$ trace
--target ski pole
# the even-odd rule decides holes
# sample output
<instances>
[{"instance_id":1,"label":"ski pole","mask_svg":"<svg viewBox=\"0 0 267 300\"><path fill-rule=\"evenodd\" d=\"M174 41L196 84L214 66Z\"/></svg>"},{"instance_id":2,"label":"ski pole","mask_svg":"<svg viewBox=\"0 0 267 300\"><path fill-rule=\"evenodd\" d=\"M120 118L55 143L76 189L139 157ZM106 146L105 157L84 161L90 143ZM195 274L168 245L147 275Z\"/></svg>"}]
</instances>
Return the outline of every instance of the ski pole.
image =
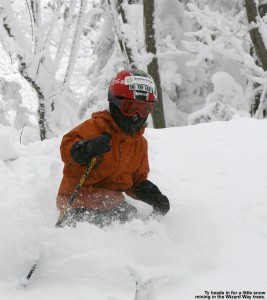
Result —
<instances>
[{"instance_id":1,"label":"ski pole","mask_svg":"<svg viewBox=\"0 0 267 300\"><path fill-rule=\"evenodd\" d=\"M94 156L90 161L87 166L74 191L71 195L68 201L68 203L65 207L63 211L61 211L59 218L56 224L55 223L55 227L60 227L62 223L65 219L69 212L71 208L71 206L74 202L76 198L78 195L80 188L82 187L91 171L95 164L97 160L97 157ZM34 263L29 272L26 278L27 282L29 281L37 266L37 262L35 263ZM25 282L24 287L28 286L27 285Z\"/></svg>"},{"instance_id":2,"label":"ski pole","mask_svg":"<svg viewBox=\"0 0 267 300\"><path fill-rule=\"evenodd\" d=\"M80 189L83 185L92 169L96 162L97 158L95 157L94 156L88 164L85 171L84 172L77 185L74 191L71 195L68 201L68 203L65 207L64 210L61 211L59 218L56 224L55 223L55 227L60 227L67 215L71 208L71 207L75 200L78 194Z\"/></svg>"}]
</instances>

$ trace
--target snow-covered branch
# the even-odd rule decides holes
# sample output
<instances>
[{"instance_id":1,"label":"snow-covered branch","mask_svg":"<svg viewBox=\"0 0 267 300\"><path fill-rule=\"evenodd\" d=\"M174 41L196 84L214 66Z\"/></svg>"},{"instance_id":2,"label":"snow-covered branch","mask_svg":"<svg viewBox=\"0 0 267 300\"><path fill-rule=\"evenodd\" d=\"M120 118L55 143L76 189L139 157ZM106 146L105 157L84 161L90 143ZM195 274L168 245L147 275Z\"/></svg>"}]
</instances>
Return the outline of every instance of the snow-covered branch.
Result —
<instances>
[{"instance_id":1,"label":"snow-covered branch","mask_svg":"<svg viewBox=\"0 0 267 300\"><path fill-rule=\"evenodd\" d=\"M133 62L133 60L130 54L131 54L131 52L127 46L126 44L126 40L121 28L122 26L120 23L119 19L119 15L116 7L114 1L110 0L107 0L110 14L113 21L114 29L116 33L121 51L124 57L126 66L130 66ZM123 10L122 7L121 10Z\"/></svg>"},{"instance_id":2,"label":"snow-covered branch","mask_svg":"<svg viewBox=\"0 0 267 300\"><path fill-rule=\"evenodd\" d=\"M64 24L62 32L61 37L57 50L53 65L53 74L55 77L55 74L58 69L60 63L63 56L64 50L66 46L69 35L70 30L72 21L73 21L73 15L76 1L75 0L71 0L71 1L70 5L65 7L65 11L64 13L65 17L64 20Z\"/></svg>"},{"instance_id":3,"label":"snow-covered branch","mask_svg":"<svg viewBox=\"0 0 267 300\"><path fill-rule=\"evenodd\" d=\"M52 135L59 134L63 125L68 118L72 126L77 117L74 109L67 109L70 97L62 90L63 82L59 81L55 78L67 39L74 9L75 1L71 2L69 13L63 31L63 35L59 37L59 45L56 52L51 50L51 47L56 29L60 32L63 1L61 0L56 1L56 5L54 11L49 15L50 19L44 18L44 6L40 0L35 1L29 0L25 1L25 9L29 15L30 22L29 27L22 25L22 20L18 17L19 15L14 9L18 7L7 1L0 0L0 40L6 51L11 57L15 57L18 63L18 70L34 90L38 98L38 115L41 140L45 139ZM81 0L81 8L77 26L74 37L73 45L70 56L65 82L69 82L75 61L79 42L83 26L87 0ZM62 105L61 103L65 102L67 117L62 118ZM60 108L61 114L56 113Z\"/></svg>"},{"instance_id":4,"label":"snow-covered branch","mask_svg":"<svg viewBox=\"0 0 267 300\"><path fill-rule=\"evenodd\" d=\"M195 40L191 41L186 41L183 43L187 51L194 54L194 59L187 63L188 66L195 66L200 64L204 64L208 61L215 63L219 60L228 61L239 65L241 74L246 77L248 81L252 81L256 84L260 81L264 82L264 86L266 84L267 74L264 69L251 54L250 51L252 44L248 33L255 30L262 32L262 37L266 36L265 31L267 27L259 15L251 24L244 22L244 10L235 14L224 14L217 11L211 11L207 6L202 9L191 3L187 6L189 10L187 14L195 21L199 28L194 32L190 32L185 35ZM257 80L260 78L264 80ZM264 38L262 40L264 43Z\"/></svg>"},{"instance_id":5,"label":"snow-covered branch","mask_svg":"<svg viewBox=\"0 0 267 300\"><path fill-rule=\"evenodd\" d=\"M68 86L72 73L73 73L74 65L76 58L79 46L79 43L84 25L85 17L85 13L87 4L87 0L80 0L80 4L79 15L78 17L75 31L72 45L70 53L68 66L65 75L63 82L63 86Z\"/></svg>"}]
</instances>

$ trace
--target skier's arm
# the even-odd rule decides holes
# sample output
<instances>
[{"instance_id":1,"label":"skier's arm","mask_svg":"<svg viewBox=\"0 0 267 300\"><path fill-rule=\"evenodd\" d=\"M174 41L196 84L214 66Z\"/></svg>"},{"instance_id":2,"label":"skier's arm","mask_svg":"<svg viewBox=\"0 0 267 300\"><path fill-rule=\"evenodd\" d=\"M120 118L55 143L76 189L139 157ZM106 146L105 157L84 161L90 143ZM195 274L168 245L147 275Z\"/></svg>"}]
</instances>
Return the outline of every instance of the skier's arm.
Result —
<instances>
[{"instance_id":1,"label":"skier's arm","mask_svg":"<svg viewBox=\"0 0 267 300\"><path fill-rule=\"evenodd\" d=\"M135 191L136 197L142 201L152 206L153 208L153 212L157 214L161 214L164 215L168 212L170 208L170 204L168 198L160 192L160 191L157 186L150 181L149 180L145 180L140 183L140 184L136 186Z\"/></svg>"},{"instance_id":2,"label":"skier's arm","mask_svg":"<svg viewBox=\"0 0 267 300\"><path fill-rule=\"evenodd\" d=\"M125 192L132 198L140 200L152 206L154 213L159 214L165 215L169 211L170 207L169 201L167 197L161 193L157 186L147 179L149 171L148 155L147 150L147 143L145 143L143 154L138 165L138 169L136 171L134 175L133 182L133 186Z\"/></svg>"},{"instance_id":3,"label":"skier's arm","mask_svg":"<svg viewBox=\"0 0 267 300\"><path fill-rule=\"evenodd\" d=\"M63 136L60 148L62 160L65 163L74 163L85 164L89 161L91 156L99 156L106 152L110 151L110 137L108 133L103 134L103 130L94 124L92 121L88 120L78 126Z\"/></svg>"},{"instance_id":4,"label":"skier's arm","mask_svg":"<svg viewBox=\"0 0 267 300\"><path fill-rule=\"evenodd\" d=\"M104 132L102 135L91 139L86 139L76 142L72 145L71 152L71 156L74 161L80 164L84 164L88 162L92 156L100 156L104 153L109 152L111 149L111 145L110 143L111 137L108 133Z\"/></svg>"}]
</instances>

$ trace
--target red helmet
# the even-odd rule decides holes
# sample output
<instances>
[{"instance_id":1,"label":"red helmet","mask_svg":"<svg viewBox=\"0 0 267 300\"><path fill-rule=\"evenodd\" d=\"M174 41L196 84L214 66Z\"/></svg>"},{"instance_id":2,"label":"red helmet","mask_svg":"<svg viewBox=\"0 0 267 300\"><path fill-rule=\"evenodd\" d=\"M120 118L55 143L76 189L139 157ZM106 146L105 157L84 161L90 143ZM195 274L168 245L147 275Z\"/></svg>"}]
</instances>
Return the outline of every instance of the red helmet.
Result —
<instances>
[{"instance_id":1,"label":"red helmet","mask_svg":"<svg viewBox=\"0 0 267 300\"><path fill-rule=\"evenodd\" d=\"M118 73L111 81L108 94L109 100L119 108L122 114L129 116L138 113L142 118L146 118L152 109L153 103L157 101L156 87L154 82L151 76L147 74L143 71L135 69L131 69L129 70L124 70Z\"/></svg>"},{"instance_id":2,"label":"red helmet","mask_svg":"<svg viewBox=\"0 0 267 300\"><path fill-rule=\"evenodd\" d=\"M128 70L124 70L118 73L111 81L109 88L109 93L113 96L134 100L153 101L157 101L156 88L155 84L151 76L147 74L143 71L135 69Z\"/></svg>"}]
</instances>

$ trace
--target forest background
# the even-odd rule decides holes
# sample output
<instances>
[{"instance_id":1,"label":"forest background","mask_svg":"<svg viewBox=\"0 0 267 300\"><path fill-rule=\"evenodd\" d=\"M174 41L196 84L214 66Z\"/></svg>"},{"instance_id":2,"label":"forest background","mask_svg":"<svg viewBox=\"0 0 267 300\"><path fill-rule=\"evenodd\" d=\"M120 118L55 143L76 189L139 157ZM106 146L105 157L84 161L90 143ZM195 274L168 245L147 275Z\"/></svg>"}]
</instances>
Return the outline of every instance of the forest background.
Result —
<instances>
[{"instance_id":1,"label":"forest background","mask_svg":"<svg viewBox=\"0 0 267 300\"><path fill-rule=\"evenodd\" d=\"M83 120L89 118L92 112L108 108L107 93L110 80L119 70L132 66L148 71L157 83L159 101L153 113L153 118L148 120L148 126L159 128L188 125L221 120L229 120L237 116L260 118L266 118L266 72L267 65L266 1L250 0L243 1L239 0L230 1L196 0L192 1L166 0L145 1L139 0L65 0L12 0L8 1L0 0L0 124L15 127L20 133L20 139L24 144L37 139L44 139L61 135Z\"/></svg>"},{"instance_id":2,"label":"forest background","mask_svg":"<svg viewBox=\"0 0 267 300\"><path fill-rule=\"evenodd\" d=\"M0 195L0 299L17 299L106 299L110 300L129 299L180 299L189 300L204 296L205 291L216 291L242 293L255 293L266 298L267 207L266 162L266 72L267 66L266 1L204 0L187 1L171 0L118 1L86 0L0 0ZM162 129L149 128L144 132L149 144L150 180L156 183L171 202L171 211L164 218L146 221L152 207L127 196L126 201L138 208L138 219L124 225L116 224L103 230L91 224L80 224L75 228L53 229L58 217L55 200L62 175L63 164L59 152L62 134L89 117L92 112L108 108L107 93L110 80L116 72L132 65L149 72L157 83L159 104L148 121L148 127L173 127ZM25 290L25 277L37 260L38 266Z\"/></svg>"}]
</instances>

